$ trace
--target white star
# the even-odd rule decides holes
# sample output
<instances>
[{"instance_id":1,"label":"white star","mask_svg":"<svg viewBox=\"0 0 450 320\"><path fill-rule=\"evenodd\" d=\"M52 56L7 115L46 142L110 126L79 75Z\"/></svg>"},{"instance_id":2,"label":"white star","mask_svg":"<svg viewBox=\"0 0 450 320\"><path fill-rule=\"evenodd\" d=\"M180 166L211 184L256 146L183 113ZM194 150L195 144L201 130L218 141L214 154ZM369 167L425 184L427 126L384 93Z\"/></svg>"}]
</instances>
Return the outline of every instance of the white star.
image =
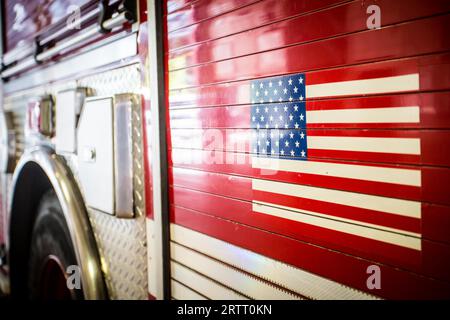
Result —
<instances>
[{"instance_id":1,"label":"white star","mask_svg":"<svg viewBox=\"0 0 450 320\"><path fill-rule=\"evenodd\" d=\"M280 102L282 102L282 98L281 97L277 100Z\"/></svg>"},{"instance_id":2,"label":"white star","mask_svg":"<svg viewBox=\"0 0 450 320\"><path fill-rule=\"evenodd\" d=\"M264 103L264 100L262 99L260 99L260 103Z\"/></svg>"},{"instance_id":3,"label":"white star","mask_svg":"<svg viewBox=\"0 0 450 320\"><path fill-rule=\"evenodd\" d=\"M275 125L275 129L278 129L278 124L276 123Z\"/></svg>"},{"instance_id":4,"label":"white star","mask_svg":"<svg viewBox=\"0 0 450 320\"><path fill-rule=\"evenodd\" d=\"M269 124L267 122L265 126L266 128L267 130L269 128Z\"/></svg>"},{"instance_id":5,"label":"white star","mask_svg":"<svg viewBox=\"0 0 450 320\"><path fill-rule=\"evenodd\" d=\"M273 118L272 114L269 118L269 119L272 123L273 120Z\"/></svg>"},{"instance_id":6,"label":"white star","mask_svg":"<svg viewBox=\"0 0 450 320\"><path fill-rule=\"evenodd\" d=\"M301 152L301 156L304 157L305 157L305 152L303 149Z\"/></svg>"},{"instance_id":7,"label":"white star","mask_svg":"<svg viewBox=\"0 0 450 320\"><path fill-rule=\"evenodd\" d=\"M261 143L258 139L257 144L259 147Z\"/></svg>"},{"instance_id":8,"label":"white star","mask_svg":"<svg viewBox=\"0 0 450 320\"><path fill-rule=\"evenodd\" d=\"M268 139L266 142L266 146L269 146L270 145L270 141Z\"/></svg>"},{"instance_id":9,"label":"white star","mask_svg":"<svg viewBox=\"0 0 450 320\"><path fill-rule=\"evenodd\" d=\"M257 129L260 129L260 125L261 124L257 123Z\"/></svg>"},{"instance_id":10,"label":"white star","mask_svg":"<svg viewBox=\"0 0 450 320\"><path fill-rule=\"evenodd\" d=\"M282 81L280 79L278 82L279 87L280 86L282 86Z\"/></svg>"},{"instance_id":11,"label":"white star","mask_svg":"<svg viewBox=\"0 0 450 320\"><path fill-rule=\"evenodd\" d=\"M304 100L304 98L301 94L299 100L302 101Z\"/></svg>"},{"instance_id":12,"label":"white star","mask_svg":"<svg viewBox=\"0 0 450 320\"><path fill-rule=\"evenodd\" d=\"M284 150L281 150L280 153L282 155L284 155Z\"/></svg>"},{"instance_id":13,"label":"white star","mask_svg":"<svg viewBox=\"0 0 450 320\"><path fill-rule=\"evenodd\" d=\"M287 88L284 88L283 90L284 94L287 94L287 90L288 92Z\"/></svg>"},{"instance_id":14,"label":"white star","mask_svg":"<svg viewBox=\"0 0 450 320\"><path fill-rule=\"evenodd\" d=\"M285 141L285 146L288 147L289 147L289 141Z\"/></svg>"},{"instance_id":15,"label":"white star","mask_svg":"<svg viewBox=\"0 0 450 320\"><path fill-rule=\"evenodd\" d=\"M269 82L269 87L272 87L273 83L271 82Z\"/></svg>"},{"instance_id":16,"label":"white star","mask_svg":"<svg viewBox=\"0 0 450 320\"><path fill-rule=\"evenodd\" d=\"M256 91L256 97L259 97L259 91Z\"/></svg>"},{"instance_id":17,"label":"white star","mask_svg":"<svg viewBox=\"0 0 450 320\"><path fill-rule=\"evenodd\" d=\"M300 114L300 120L303 121L304 119L304 115L302 114Z\"/></svg>"},{"instance_id":18,"label":"white star","mask_svg":"<svg viewBox=\"0 0 450 320\"><path fill-rule=\"evenodd\" d=\"M278 107L276 105L274 108L275 113L276 112L278 112Z\"/></svg>"},{"instance_id":19,"label":"white star","mask_svg":"<svg viewBox=\"0 0 450 320\"><path fill-rule=\"evenodd\" d=\"M288 81L289 85L292 85L292 79L289 79Z\"/></svg>"},{"instance_id":20,"label":"white star","mask_svg":"<svg viewBox=\"0 0 450 320\"><path fill-rule=\"evenodd\" d=\"M269 101L271 104L273 102L272 98L270 98Z\"/></svg>"},{"instance_id":21,"label":"white star","mask_svg":"<svg viewBox=\"0 0 450 320\"><path fill-rule=\"evenodd\" d=\"M266 112L264 113L268 113L268 107L265 107L264 111Z\"/></svg>"},{"instance_id":22,"label":"white star","mask_svg":"<svg viewBox=\"0 0 450 320\"><path fill-rule=\"evenodd\" d=\"M254 83L252 83L251 86L252 90L254 87Z\"/></svg>"},{"instance_id":23,"label":"white star","mask_svg":"<svg viewBox=\"0 0 450 320\"><path fill-rule=\"evenodd\" d=\"M280 139L283 139L284 138L284 134L282 131L280 134Z\"/></svg>"},{"instance_id":24,"label":"white star","mask_svg":"<svg viewBox=\"0 0 450 320\"><path fill-rule=\"evenodd\" d=\"M259 113L260 110L257 106L256 111L256 113Z\"/></svg>"},{"instance_id":25,"label":"white star","mask_svg":"<svg viewBox=\"0 0 450 320\"><path fill-rule=\"evenodd\" d=\"M301 76L299 79L299 83L302 84L303 83L303 79Z\"/></svg>"},{"instance_id":26,"label":"white star","mask_svg":"<svg viewBox=\"0 0 450 320\"><path fill-rule=\"evenodd\" d=\"M300 134L301 139L304 139L305 135L302 131Z\"/></svg>"},{"instance_id":27,"label":"white star","mask_svg":"<svg viewBox=\"0 0 450 320\"><path fill-rule=\"evenodd\" d=\"M261 122L265 121L264 120L264 116L261 116L260 119Z\"/></svg>"},{"instance_id":28,"label":"white star","mask_svg":"<svg viewBox=\"0 0 450 320\"><path fill-rule=\"evenodd\" d=\"M292 140L294 136L294 135L291 131L289 135Z\"/></svg>"},{"instance_id":29,"label":"white star","mask_svg":"<svg viewBox=\"0 0 450 320\"><path fill-rule=\"evenodd\" d=\"M280 121L284 120L283 119L283 116L281 114L279 117Z\"/></svg>"},{"instance_id":30,"label":"white star","mask_svg":"<svg viewBox=\"0 0 450 320\"><path fill-rule=\"evenodd\" d=\"M266 89L264 92L265 96L269 95L268 94L268 91Z\"/></svg>"},{"instance_id":31,"label":"white star","mask_svg":"<svg viewBox=\"0 0 450 320\"><path fill-rule=\"evenodd\" d=\"M299 124L297 123L295 123L295 128L298 129L299 128Z\"/></svg>"},{"instance_id":32,"label":"white star","mask_svg":"<svg viewBox=\"0 0 450 320\"><path fill-rule=\"evenodd\" d=\"M276 88L273 92L274 95L277 95L278 94L278 90Z\"/></svg>"},{"instance_id":33,"label":"white star","mask_svg":"<svg viewBox=\"0 0 450 320\"><path fill-rule=\"evenodd\" d=\"M296 141L295 144L297 148L299 147L300 143L299 141Z\"/></svg>"},{"instance_id":34,"label":"white star","mask_svg":"<svg viewBox=\"0 0 450 320\"><path fill-rule=\"evenodd\" d=\"M289 116L290 121L291 120L292 121L294 117L293 116L291 113Z\"/></svg>"},{"instance_id":35,"label":"white star","mask_svg":"<svg viewBox=\"0 0 450 320\"><path fill-rule=\"evenodd\" d=\"M256 118L254 115L252 118L253 123L254 121L255 123Z\"/></svg>"},{"instance_id":36,"label":"white star","mask_svg":"<svg viewBox=\"0 0 450 320\"><path fill-rule=\"evenodd\" d=\"M279 145L279 141L275 141L277 142L275 143L278 148Z\"/></svg>"},{"instance_id":37,"label":"white star","mask_svg":"<svg viewBox=\"0 0 450 320\"><path fill-rule=\"evenodd\" d=\"M275 152L274 149L271 149L271 153L272 155L276 153Z\"/></svg>"},{"instance_id":38,"label":"white star","mask_svg":"<svg viewBox=\"0 0 450 320\"><path fill-rule=\"evenodd\" d=\"M289 127L287 123L285 123L284 127L287 129Z\"/></svg>"},{"instance_id":39,"label":"white star","mask_svg":"<svg viewBox=\"0 0 450 320\"><path fill-rule=\"evenodd\" d=\"M290 96L289 99L290 102L294 101L293 100L292 96Z\"/></svg>"},{"instance_id":40,"label":"white star","mask_svg":"<svg viewBox=\"0 0 450 320\"><path fill-rule=\"evenodd\" d=\"M262 87L263 89L264 85L261 81L260 86L261 89Z\"/></svg>"},{"instance_id":41,"label":"white star","mask_svg":"<svg viewBox=\"0 0 450 320\"><path fill-rule=\"evenodd\" d=\"M284 109L284 111L287 112L288 110L288 108L285 104Z\"/></svg>"},{"instance_id":42,"label":"white star","mask_svg":"<svg viewBox=\"0 0 450 320\"><path fill-rule=\"evenodd\" d=\"M292 149L290 153L292 155L290 156L295 156L295 153Z\"/></svg>"},{"instance_id":43,"label":"white star","mask_svg":"<svg viewBox=\"0 0 450 320\"><path fill-rule=\"evenodd\" d=\"M296 87L294 87L294 93L297 93L298 92L298 88Z\"/></svg>"},{"instance_id":44,"label":"white star","mask_svg":"<svg viewBox=\"0 0 450 320\"><path fill-rule=\"evenodd\" d=\"M298 106L296 105L294 105L294 110L297 111L298 111Z\"/></svg>"}]
</instances>

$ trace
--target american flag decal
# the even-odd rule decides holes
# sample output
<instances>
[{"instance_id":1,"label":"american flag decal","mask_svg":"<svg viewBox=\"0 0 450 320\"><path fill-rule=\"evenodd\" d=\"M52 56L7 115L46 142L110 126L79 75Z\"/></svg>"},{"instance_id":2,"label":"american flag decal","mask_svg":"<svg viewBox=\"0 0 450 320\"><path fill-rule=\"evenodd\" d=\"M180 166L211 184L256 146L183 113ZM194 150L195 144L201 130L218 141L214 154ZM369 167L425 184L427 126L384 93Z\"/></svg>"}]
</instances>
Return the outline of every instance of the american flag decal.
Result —
<instances>
[{"instance_id":1,"label":"american flag decal","mask_svg":"<svg viewBox=\"0 0 450 320\"><path fill-rule=\"evenodd\" d=\"M285 157L302 160L305 160L307 156L307 145L306 124L305 89L305 77L302 73L295 75L269 78L251 82L251 97L253 105L251 112L252 143L253 153L260 156Z\"/></svg>"},{"instance_id":2,"label":"american flag decal","mask_svg":"<svg viewBox=\"0 0 450 320\"><path fill-rule=\"evenodd\" d=\"M368 188L367 193L342 191L338 182L330 188L316 186L314 181L339 181L335 179L365 188L366 182L377 188L385 188L392 184L421 189L421 169L406 170L388 166L355 162L345 162L318 158L314 156L325 150L338 160L341 152L351 152L356 155L370 153L372 157L382 156L387 154L420 156L420 138L400 138L385 136L365 136L357 131L351 136L339 136L333 129L319 135L314 125L326 123L348 124L420 122L415 115L419 107L364 109L332 109L313 110L309 108L306 99L369 93L383 92L385 83L389 83L390 91L416 90L418 86L418 75L356 80L331 83L318 83L308 84L304 73L253 80L250 84L252 105L250 117L251 129L252 167L264 170L272 169L283 175L293 175L297 183L289 183L267 179L261 173L261 178L252 178L253 206L254 212L288 220L312 227L357 237L369 247L373 241L381 245L376 250L390 250L395 256L400 249L415 252L421 251L421 235L420 231L421 205L419 201L410 201L392 197L372 195ZM314 183L307 182L308 176ZM311 228L311 234L318 232ZM337 237L335 242L342 242ZM360 244L352 242L355 247Z\"/></svg>"}]
</instances>

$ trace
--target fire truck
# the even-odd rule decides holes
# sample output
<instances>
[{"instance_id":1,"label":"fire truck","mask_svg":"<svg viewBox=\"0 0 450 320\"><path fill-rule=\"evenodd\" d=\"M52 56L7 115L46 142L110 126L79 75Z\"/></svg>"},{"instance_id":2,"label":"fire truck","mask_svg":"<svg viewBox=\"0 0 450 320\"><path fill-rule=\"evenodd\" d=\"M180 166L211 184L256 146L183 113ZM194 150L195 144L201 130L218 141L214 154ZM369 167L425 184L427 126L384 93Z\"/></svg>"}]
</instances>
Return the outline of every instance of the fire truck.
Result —
<instances>
[{"instance_id":1,"label":"fire truck","mask_svg":"<svg viewBox=\"0 0 450 320\"><path fill-rule=\"evenodd\" d=\"M450 299L450 65L450 2L446 0L100 0L5 0L1 2L0 213L0 276L3 290L15 298L52 299ZM78 273L81 286L68 286L69 280Z\"/></svg>"}]
</instances>

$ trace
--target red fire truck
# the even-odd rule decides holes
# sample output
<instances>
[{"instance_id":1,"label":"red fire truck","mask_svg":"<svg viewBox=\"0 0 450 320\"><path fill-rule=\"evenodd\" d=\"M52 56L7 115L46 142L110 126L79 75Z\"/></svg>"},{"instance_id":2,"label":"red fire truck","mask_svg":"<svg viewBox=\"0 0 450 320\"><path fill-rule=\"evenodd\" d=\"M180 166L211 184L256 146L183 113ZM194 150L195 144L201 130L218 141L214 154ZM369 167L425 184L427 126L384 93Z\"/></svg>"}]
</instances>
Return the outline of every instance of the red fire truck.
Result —
<instances>
[{"instance_id":1,"label":"red fire truck","mask_svg":"<svg viewBox=\"0 0 450 320\"><path fill-rule=\"evenodd\" d=\"M18 298L127 299L450 299L450 40L449 0L101 0L6 0L1 2L1 45L0 174L0 271L3 290ZM78 270L81 286L69 287L68 281Z\"/></svg>"}]
</instances>

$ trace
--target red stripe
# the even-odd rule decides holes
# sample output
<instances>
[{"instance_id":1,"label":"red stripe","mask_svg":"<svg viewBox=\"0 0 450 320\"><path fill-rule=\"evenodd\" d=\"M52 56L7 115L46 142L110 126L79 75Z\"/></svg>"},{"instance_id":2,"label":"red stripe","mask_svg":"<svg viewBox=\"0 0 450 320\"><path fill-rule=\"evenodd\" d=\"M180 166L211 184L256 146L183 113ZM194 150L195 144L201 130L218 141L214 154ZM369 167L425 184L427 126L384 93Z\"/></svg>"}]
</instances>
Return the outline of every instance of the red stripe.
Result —
<instances>
[{"instance_id":1,"label":"red stripe","mask_svg":"<svg viewBox=\"0 0 450 320\"><path fill-rule=\"evenodd\" d=\"M231 199L181 188L173 188L174 198L173 204L186 208L209 214L266 230L341 251L374 260L399 266L418 271L420 270L420 257L421 253L418 251L382 242L340 232L307 224L275 217L268 215L253 212L251 203ZM354 245L358 242L358 246Z\"/></svg>"},{"instance_id":2,"label":"red stripe","mask_svg":"<svg viewBox=\"0 0 450 320\"><path fill-rule=\"evenodd\" d=\"M373 97L337 99L313 101L308 101L306 105L307 111L374 108L401 107L419 106L420 114L420 123L328 123L320 124L308 123L308 128L371 128L382 129L393 128L391 129L418 128L425 129L450 128L450 92L439 92L437 93L409 94ZM206 107L193 109L173 109L170 113L170 122L171 128L250 128L251 105L244 105L242 106Z\"/></svg>"},{"instance_id":3,"label":"red stripe","mask_svg":"<svg viewBox=\"0 0 450 320\"><path fill-rule=\"evenodd\" d=\"M370 78L383 77L388 77L416 73L420 74L420 89L424 91L433 90L448 90L450 87L450 77L446 76L450 73L450 53L445 53L433 55L358 65L305 73L309 84L354 80L361 79L361 74ZM198 81L192 84L197 88L188 88L180 90L171 88L173 90L169 98L170 102L169 108L216 106L221 105L250 104L250 86L248 80L242 81L236 76L232 82L224 84L210 84L207 86L199 87L202 83ZM253 71L253 77L266 77L273 74L255 74ZM401 103L400 98L388 97L392 101ZM434 114L430 113L428 118L433 121L440 121L432 118L434 118ZM286 70L285 72L301 72L305 70ZM390 104L379 104L380 107L395 106ZM277 74L285 74L281 70ZM448 100L444 99L443 102L447 101L446 105L448 106ZM360 100L363 101L377 101L375 100ZM194 79L200 78L197 74ZM434 104L428 104L430 108Z\"/></svg>"},{"instance_id":4,"label":"red stripe","mask_svg":"<svg viewBox=\"0 0 450 320\"><path fill-rule=\"evenodd\" d=\"M253 212L251 203L182 188L176 187L171 190L173 194L173 205L183 207L237 222L311 243L365 258L393 265L436 278L450 280L450 275L448 271L450 264L449 246L422 239L422 244L429 243L419 251L383 242L307 224L259 213ZM439 264L434 263L436 259L440 260Z\"/></svg>"},{"instance_id":5,"label":"red stripe","mask_svg":"<svg viewBox=\"0 0 450 320\"><path fill-rule=\"evenodd\" d=\"M228 221L194 211L176 207L172 209L172 221L175 223L233 244L311 272L358 289L372 294L391 299L437 299L450 298L450 284L433 280L399 269L390 267L386 265L380 265L382 277L382 289L370 291L366 285L368 274L366 273L367 267L374 264L374 262L354 257L306 243L273 234L273 233Z\"/></svg>"},{"instance_id":6,"label":"red stripe","mask_svg":"<svg viewBox=\"0 0 450 320\"><path fill-rule=\"evenodd\" d=\"M399 198L414 200L421 200L421 193L424 189L439 192L440 186L436 186L436 183L431 183L430 179L425 179L426 183L422 184L422 188L389 183L385 183L318 175L290 172L265 170L266 174L261 175L261 170L257 169L251 168L251 156L247 154L241 154L227 153L216 151L188 150L189 155L195 158L205 159L200 163L186 163L178 162L170 163L178 167L197 169L205 171L238 175L292 183L350 191ZM423 200L427 201L431 200L440 201L446 203L450 202L442 193L427 192ZM450 181L450 171L448 174L445 169L425 168L422 171L422 176L433 174L433 170L439 173L447 174L449 180L442 181ZM335 161L335 163L345 163L340 161ZM182 152L178 148L175 152ZM231 158L227 163L227 157ZM210 158L211 154L215 158Z\"/></svg>"},{"instance_id":7,"label":"red stripe","mask_svg":"<svg viewBox=\"0 0 450 320\"><path fill-rule=\"evenodd\" d=\"M250 178L193 170L188 169L176 168L170 167L170 185L173 185L204 192L247 201L252 201L254 197L252 190L252 182ZM447 231L450 230L450 207L441 206L422 203L421 213L422 211L421 228L422 237L431 241L444 242L450 245L450 233Z\"/></svg>"},{"instance_id":8,"label":"red stripe","mask_svg":"<svg viewBox=\"0 0 450 320\"><path fill-rule=\"evenodd\" d=\"M331 130L315 129L307 129L307 136L355 137L394 138L416 138L420 139L420 155L414 155L378 152L370 152L338 150L314 149L312 145L308 145L308 158L312 160L316 158L334 160L344 160L374 162L399 163L419 165L442 166L450 166L450 149L441 147L450 141L450 131L386 130L355 130L335 129ZM224 151L231 152L241 152L254 153L251 144L251 137L252 131L249 129L240 129L236 130L228 129L207 129L203 130L193 129L186 129L180 130L176 129L172 129L171 133L172 137L172 144L173 148L189 148Z\"/></svg>"},{"instance_id":9,"label":"red stripe","mask_svg":"<svg viewBox=\"0 0 450 320\"><path fill-rule=\"evenodd\" d=\"M421 221L420 219L408 217L371 210L343 205L322 201L308 199L300 197L285 195L278 193L253 190L253 200L294 208L301 210L305 210L348 219L384 226L417 233L421 233Z\"/></svg>"}]
</instances>

